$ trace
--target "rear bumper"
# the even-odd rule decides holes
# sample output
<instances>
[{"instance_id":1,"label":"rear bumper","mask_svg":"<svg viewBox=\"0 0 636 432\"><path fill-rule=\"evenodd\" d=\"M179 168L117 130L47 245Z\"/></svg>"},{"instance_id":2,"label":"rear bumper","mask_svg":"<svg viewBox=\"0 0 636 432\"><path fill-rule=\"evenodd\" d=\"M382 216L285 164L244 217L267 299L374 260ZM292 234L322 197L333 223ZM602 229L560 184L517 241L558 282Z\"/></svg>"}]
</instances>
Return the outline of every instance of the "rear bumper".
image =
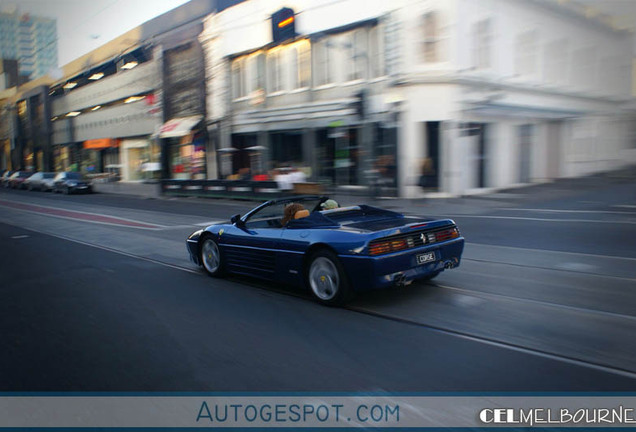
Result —
<instances>
[{"instance_id":1,"label":"rear bumper","mask_svg":"<svg viewBox=\"0 0 636 432\"><path fill-rule=\"evenodd\" d=\"M454 268L460 265L464 244L464 238L460 237L450 241L374 257L369 256L341 255L340 259L349 277L350 283L355 291L363 291L405 285L415 280L424 278L447 268ZM435 260L425 264L417 264L417 255L427 252L435 252Z\"/></svg>"},{"instance_id":2,"label":"rear bumper","mask_svg":"<svg viewBox=\"0 0 636 432\"><path fill-rule=\"evenodd\" d=\"M88 186L81 186L69 187L68 189L70 194L71 193L92 193L92 186L86 185Z\"/></svg>"}]
</instances>

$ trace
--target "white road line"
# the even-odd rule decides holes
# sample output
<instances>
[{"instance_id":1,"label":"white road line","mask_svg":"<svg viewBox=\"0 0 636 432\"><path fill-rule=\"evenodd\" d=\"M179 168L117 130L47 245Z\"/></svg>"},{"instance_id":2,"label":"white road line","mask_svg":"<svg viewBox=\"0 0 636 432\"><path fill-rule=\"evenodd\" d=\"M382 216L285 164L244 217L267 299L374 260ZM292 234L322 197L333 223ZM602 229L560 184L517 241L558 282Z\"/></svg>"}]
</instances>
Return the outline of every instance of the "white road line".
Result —
<instances>
[{"instance_id":1,"label":"white road line","mask_svg":"<svg viewBox=\"0 0 636 432\"><path fill-rule=\"evenodd\" d=\"M51 217L77 222L83 222L102 225L118 227L122 227L136 229L155 231L161 230L165 229L165 226L158 225L150 223L130 220L128 220L121 218L120 219L135 223L150 225L154 225L157 227L144 227L129 225L85 219L80 219L67 216L38 212L39 211L25 209L21 209L8 206L3 206L0 202L0 206L10 210L30 213L36 215L44 217Z\"/></svg>"},{"instance_id":2,"label":"white road line","mask_svg":"<svg viewBox=\"0 0 636 432\"><path fill-rule=\"evenodd\" d=\"M194 274L202 275L203 273L199 271L164 262L116 249L83 241L62 235L31 228L25 228L20 226L20 228L45 235L57 238L82 245L91 247L133 258L142 260L167 267L175 269ZM14 225L9 222L3 221L5 224L18 227L17 225Z\"/></svg>"},{"instance_id":3,"label":"white road line","mask_svg":"<svg viewBox=\"0 0 636 432\"><path fill-rule=\"evenodd\" d=\"M551 307L567 309L579 312L583 312L631 320L636 320L636 316L622 314L618 313L580 307L551 302L544 301L512 296L508 295L467 289L445 285L438 284L433 286L435 286L449 290L461 292L468 295L488 297L497 298L501 298L510 301L517 301Z\"/></svg>"},{"instance_id":4,"label":"white road line","mask_svg":"<svg viewBox=\"0 0 636 432\"><path fill-rule=\"evenodd\" d=\"M604 274L587 272L549 267L540 266L509 263L474 259L462 257L462 262L467 261L485 263L495 265L518 267L535 269L552 271L570 273L574 273L580 275L584 275L588 277L607 279L612 279L621 281L636 282L636 279L627 277L608 275ZM485 277L504 279L514 279L509 276L500 275L495 273L481 273L467 270L462 266L461 271L462 274L470 274ZM569 287L571 285L557 283L550 281L549 285Z\"/></svg>"},{"instance_id":5,"label":"white road line","mask_svg":"<svg viewBox=\"0 0 636 432\"><path fill-rule=\"evenodd\" d=\"M631 261L636 261L636 258L605 255L583 253L564 251L546 250L542 249L524 248L509 246L499 245L485 244L470 242L466 242L466 244L481 247L491 247L525 251L534 252L544 254L548 253L555 254L562 254L580 256L584 256L596 258L601 258L622 260Z\"/></svg>"},{"instance_id":6,"label":"white road line","mask_svg":"<svg viewBox=\"0 0 636 432\"><path fill-rule=\"evenodd\" d=\"M636 205L615 205L612 207L623 208L627 208L636 209Z\"/></svg>"},{"instance_id":7,"label":"white road line","mask_svg":"<svg viewBox=\"0 0 636 432\"><path fill-rule=\"evenodd\" d=\"M166 227L164 225L143 221L136 220L108 214L83 211L43 205L30 202L11 200L4 200L8 202L30 206L75 213L111 218L129 222L155 226L151 228L133 227L138 228L156 230ZM126 226L128 225L94 221L82 219L78 219L67 216L55 215L48 213L43 213L36 210L31 210L18 208L5 205L3 206L15 210L19 210L39 214L45 216L53 216L73 220L78 220L95 223L101 223L107 225Z\"/></svg>"},{"instance_id":8,"label":"white road line","mask_svg":"<svg viewBox=\"0 0 636 432\"><path fill-rule=\"evenodd\" d=\"M569 210L547 209L518 208L500 208L497 210L510 211L522 211L533 212L556 213L574 213L605 214L615 214L630 215L634 216L636 213L632 212L618 211L591 210Z\"/></svg>"},{"instance_id":9,"label":"white road line","mask_svg":"<svg viewBox=\"0 0 636 432\"><path fill-rule=\"evenodd\" d=\"M583 360L568 356L564 354L553 353L539 348L525 347L514 342L507 342L494 339L490 336L482 336L470 334L460 330L456 330L431 324L427 324L408 318L404 318L390 314L379 312L361 307L350 307L349 310L367 315L403 323L409 324L474 342L499 348L505 349L555 361L574 365L616 375L627 377L632 379L636 378L636 373L619 367L595 363L590 360Z\"/></svg>"},{"instance_id":10,"label":"white road line","mask_svg":"<svg viewBox=\"0 0 636 432\"><path fill-rule=\"evenodd\" d=\"M453 218L470 218L493 219L522 220L531 221L554 222L579 223L608 224L612 224L616 225L621 224L625 224L636 225L636 221L610 221L598 220L576 219L554 219L542 218L520 217L498 216L476 215L466 215L459 214L455 215L449 215L446 217Z\"/></svg>"},{"instance_id":11,"label":"white road line","mask_svg":"<svg viewBox=\"0 0 636 432\"><path fill-rule=\"evenodd\" d=\"M11 239L22 239L30 237L27 235L15 235L17 236L12 236Z\"/></svg>"}]
</instances>

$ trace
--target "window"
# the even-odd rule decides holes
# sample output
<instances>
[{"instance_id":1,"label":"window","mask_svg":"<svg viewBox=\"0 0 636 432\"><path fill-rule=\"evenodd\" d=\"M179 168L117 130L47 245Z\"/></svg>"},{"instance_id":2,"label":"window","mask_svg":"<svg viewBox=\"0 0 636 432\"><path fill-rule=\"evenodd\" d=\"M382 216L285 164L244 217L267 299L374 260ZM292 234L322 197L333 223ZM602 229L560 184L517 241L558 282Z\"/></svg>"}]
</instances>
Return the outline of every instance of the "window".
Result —
<instances>
[{"instance_id":1,"label":"window","mask_svg":"<svg viewBox=\"0 0 636 432\"><path fill-rule=\"evenodd\" d=\"M267 65L268 75L268 92L271 93L278 92L283 90L283 82L281 58L281 50L277 49L267 54L267 59L268 67Z\"/></svg>"},{"instance_id":2,"label":"window","mask_svg":"<svg viewBox=\"0 0 636 432\"><path fill-rule=\"evenodd\" d=\"M518 35L516 39L515 62L515 75L527 77L535 75L537 70L537 35L536 31L528 31Z\"/></svg>"},{"instance_id":3,"label":"window","mask_svg":"<svg viewBox=\"0 0 636 432\"><path fill-rule=\"evenodd\" d=\"M544 60L545 70L545 79L548 83L555 84L566 84L568 77L568 47L567 40L562 39L551 42L545 47L545 56Z\"/></svg>"},{"instance_id":4,"label":"window","mask_svg":"<svg viewBox=\"0 0 636 432\"><path fill-rule=\"evenodd\" d=\"M300 87L299 72L299 49L296 45L288 50L289 60L290 77L290 81L291 89L295 89Z\"/></svg>"},{"instance_id":5,"label":"window","mask_svg":"<svg viewBox=\"0 0 636 432\"><path fill-rule=\"evenodd\" d=\"M311 68L311 60L309 47L309 43L302 43L294 45L288 52L289 56L290 76L291 89L310 87Z\"/></svg>"},{"instance_id":6,"label":"window","mask_svg":"<svg viewBox=\"0 0 636 432\"><path fill-rule=\"evenodd\" d=\"M439 34L438 13L434 11L425 13L422 17L421 29L423 34L422 45L422 58L425 63L433 63L439 61Z\"/></svg>"},{"instance_id":7,"label":"window","mask_svg":"<svg viewBox=\"0 0 636 432\"><path fill-rule=\"evenodd\" d=\"M367 51L366 47L367 39L366 31L361 29L354 32L347 37L347 42L344 44L349 54L348 68L346 80L350 81L364 79L367 65Z\"/></svg>"},{"instance_id":8,"label":"window","mask_svg":"<svg viewBox=\"0 0 636 432\"><path fill-rule=\"evenodd\" d=\"M491 19L485 19L478 22L474 25L474 60L473 65L475 69L480 70L491 68L491 48L492 38Z\"/></svg>"},{"instance_id":9,"label":"window","mask_svg":"<svg viewBox=\"0 0 636 432\"><path fill-rule=\"evenodd\" d=\"M264 88L265 86L264 79L265 81L264 62L264 54L258 54L251 57L249 61L250 67L250 93Z\"/></svg>"},{"instance_id":10,"label":"window","mask_svg":"<svg viewBox=\"0 0 636 432\"><path fill-rule=\"evenodd\" d=\"M299 46L297 51L298 57L297 56L298 68L298 83L301 88L305 87L309 87L311 82L311 56L310 47L309 43L304 43Z\"/></svg>"},{"instance_id":11,"label":"window","mask_svg":"<svg viewBox=\"0 0 636 432\"><path fill-rule=\"evenodd\" d=\"M314 49L316 77L316 85L323 85L331 83L333 79L331 71L331 59L332 53L330 42L328 39L323 39L314 43Z\"/></svg>"},{"instance_id":12,"label":"window","mask_svg":"<svg viewBox=\"0 0 636 432\"><path fill-rule=\"evenodd\" d=\"M382 39L380 30L378 26L374 27L369 30L369 50L370 72L372 77L378 77L386 75Z\"/></svg>"},{"instance_id":13,"label":"window","mask_svg":"<svg viewBox=\"0 0 636 432\"><path fill-rule=\"evenodd\" d=\"M573 51L572 56L571 73L570 84L579 88L590 88L594 86L596 78L596 68L597 62L596 55L596 51L594 47L585 47Z\"/></svg>"},{"instance_id":14,"label":"window","mask_svg":"<svg viewBox=\"0 0 636 432\"><path fill-rule=\"evenodd\" d=\"M234 99L240 98L246 95L247 91L246 86L246 73L245 68L244 59L236 59L232 64L232 87L233 91L232 93Z\"/></svg>"}]
</instances>

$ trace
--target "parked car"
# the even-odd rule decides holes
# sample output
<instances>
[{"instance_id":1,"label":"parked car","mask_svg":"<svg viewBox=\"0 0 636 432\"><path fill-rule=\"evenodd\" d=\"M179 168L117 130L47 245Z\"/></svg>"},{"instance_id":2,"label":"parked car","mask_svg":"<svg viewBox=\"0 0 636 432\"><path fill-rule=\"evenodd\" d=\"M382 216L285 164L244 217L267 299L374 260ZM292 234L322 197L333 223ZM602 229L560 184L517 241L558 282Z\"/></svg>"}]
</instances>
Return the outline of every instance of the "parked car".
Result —
<instances>
[{"instance_id":1,"label":"parked car","mask_svg":"<svg viewBox=\"0 0 636 432\"><path fill-rule=\"evenodd\" d=\"M0 178L0 186L5 187L9 187L8 179L14 172L15 171L8 170L4 171L4 172Z\"/></svg>"},{"instance_id":2,"label":"parked car","mask_svg":"<svg viewBox=\"0 0 636 432\"><path fill-rule=\"evenodd\" d=\"M308 287L318 302L329 305L343 304L352 293L378 288L407 285L416 280L432 279L445 270L459 266L464 245L464 240L453 220L406 216L399 213L365 205L327 209L328 197L306 196L267 201L243 216L233 215L229 223L212 225L191 234L186 241L190 259L212 276L234 273L252 276L292 285ZM290 203L302 204L286 225L281 218Z\"/></svg>"},{"instance_id":3,"label":"parked car","mask_svg":"<svg viewBox=\"0 0 636 432\"><path fill-rule=\"evenodd\" d=\"M77 192L92 193L92 185L90 182L83 178L81 174L76 172L61 172L63 173L58 173L54 179L53 192L61 192L68 194Z\"/></svg>"},{"instance_id":4,"label":"parked car","mask_svg":"<svg viewBox=\"0 0 636 432\"><path fill-rule=\"evenodd\" d=\"M31 191L35 190L46 191L52 190L53 186L53 180L56 174L51 172L38 172L27 178L24 182L24 187Z\"/></svg>"},{"instance_id":5,"label":"parked car","mask_svg":"<svg viewBox=\"0 0 636 432\"><path fill-rule=\"evenodd\" d=\"M8 184L10 188L20 189L24 189L24 182L35 173L28 171L16 171L10 176L8 180Z\"/></svg>"}]
</instances>

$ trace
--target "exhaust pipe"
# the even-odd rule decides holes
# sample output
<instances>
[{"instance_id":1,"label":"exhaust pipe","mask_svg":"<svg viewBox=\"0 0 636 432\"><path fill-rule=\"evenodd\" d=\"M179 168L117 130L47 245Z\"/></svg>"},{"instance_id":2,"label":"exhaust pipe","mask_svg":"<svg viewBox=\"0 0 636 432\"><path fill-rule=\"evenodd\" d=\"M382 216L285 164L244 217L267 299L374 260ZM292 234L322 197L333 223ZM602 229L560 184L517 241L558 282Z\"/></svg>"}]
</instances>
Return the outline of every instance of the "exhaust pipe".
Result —
<instances>
[{"instance_id":1,"label":"exhaust pipe","mask_svg":"<svg viewBox=\"0 0 636 432\"><path fill-rule=\"evenodd\" d=\"M454 263L450 261L446 261L444 264L444 269L452 269L454 267Z\"/></svg>"},{"instance_id":2,"label":"exhaust pipe","mask_svg":"<svg viewBox=\"0 0 636 432\"><path fill-rule=\"evenodd\" d=\"M405 286L405 277L403 274L399 274L394 277L393 282L396 286L401 287Z\"/></svg>"}]
</instances>

